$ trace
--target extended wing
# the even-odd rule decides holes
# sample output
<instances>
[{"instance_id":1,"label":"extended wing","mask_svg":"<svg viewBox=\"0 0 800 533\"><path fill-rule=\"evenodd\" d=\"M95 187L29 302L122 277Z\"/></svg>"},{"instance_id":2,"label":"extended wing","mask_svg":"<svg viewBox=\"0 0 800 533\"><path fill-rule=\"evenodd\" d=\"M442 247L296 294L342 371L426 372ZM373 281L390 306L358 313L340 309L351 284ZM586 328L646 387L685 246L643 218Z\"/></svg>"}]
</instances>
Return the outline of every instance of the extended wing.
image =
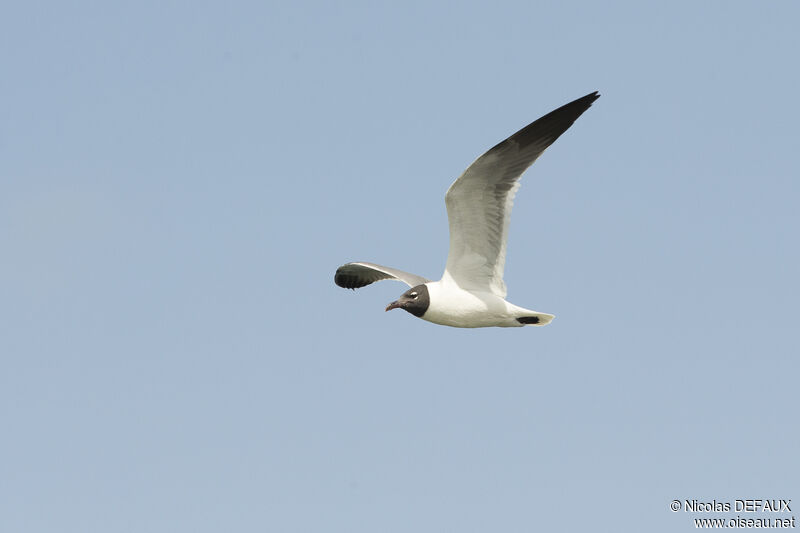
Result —
<instances>
[{"instance_id":1,"label":"extended wing","mask_svg":"<svg viewBox=\"0 0 800 533\"><path fill-rule=\"evenodd\" d=\"M508 230L514 196L520 185L519 178L528 167L600 96L596 91L567 104L538 119L481 155L449 188L445 198L449 220L450 246L445 273L464 289L488 291L502 297L507 296L503 278Z\"/></svg>"},{"instance_id":2,"label":"extended wing","mask_svg":"<svg viewBox=\"0 0 800 533\"><path fill-rule=\"evenodd\" d=\"M377 281L388 279L393 279L401 281L412 287L429 282L426 278L399 270L371 263L363 262L353 262L340 266L337 270L335 274L334 280L337 285L344 288L355 289L368 285Z\"/></svg>"}]
</instances>

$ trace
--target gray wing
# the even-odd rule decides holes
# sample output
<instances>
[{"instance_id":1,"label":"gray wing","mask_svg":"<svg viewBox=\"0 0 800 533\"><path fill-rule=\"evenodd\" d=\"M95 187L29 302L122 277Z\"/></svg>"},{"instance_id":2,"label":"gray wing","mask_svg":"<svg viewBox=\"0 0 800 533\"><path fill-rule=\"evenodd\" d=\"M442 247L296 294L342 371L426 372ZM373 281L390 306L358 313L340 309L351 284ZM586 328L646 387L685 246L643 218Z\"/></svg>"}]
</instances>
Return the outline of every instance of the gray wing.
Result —
<instances>
[{"instance_id":1,"label":"gray wing","mask_svg":"<svg viewBox=\"0 0 800 533\"><path fill-rule=\"evenodd\" d=\"M344 288L353 289L359 288L381 280L389 279L393 279L401 281L412 287L431 281L423 277L396 269L366 262L353 262L340 266L337 270L335 274L334 280L337 285Z\"/></svg>"},{"instance_id":2,"label":"gray wing","mask_svg":"<svg viewBox=\"0 0 800 533\"><path fill-rule=\"evenodd\" d=\"M594 92L565 105L535 121L481 155L449 188L445 198L449 220L450 244L445 273L464 289L488 291L505 298L506 290L503 279L508 229L514 196L520 185L519 178L528 167L600 96Z\"/></svg>"}]
</instances>

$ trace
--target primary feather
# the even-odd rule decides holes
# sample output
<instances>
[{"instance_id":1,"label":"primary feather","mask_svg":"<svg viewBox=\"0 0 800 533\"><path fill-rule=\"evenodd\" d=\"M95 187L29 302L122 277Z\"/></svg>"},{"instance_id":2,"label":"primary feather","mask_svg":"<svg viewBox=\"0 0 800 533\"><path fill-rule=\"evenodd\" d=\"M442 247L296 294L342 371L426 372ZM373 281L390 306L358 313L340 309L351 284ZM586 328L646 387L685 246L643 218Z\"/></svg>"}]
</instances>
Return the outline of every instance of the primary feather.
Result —
<instances>
[{"instance_id":1,"label":"primary feather","mask_svg":"<svg viewBox=\"0 0 800 533\"><path fill-rule=\"evenodd\" d=\"M445 198L449 220L450 246L445 272L463 289L489 291L501 297L507 296L503 279L508 231L514 197L520 185L519 179L526 169L600 96L594 92L561 107L535 121L481 155L449 188Z\"/></svg>"}]
</instances>

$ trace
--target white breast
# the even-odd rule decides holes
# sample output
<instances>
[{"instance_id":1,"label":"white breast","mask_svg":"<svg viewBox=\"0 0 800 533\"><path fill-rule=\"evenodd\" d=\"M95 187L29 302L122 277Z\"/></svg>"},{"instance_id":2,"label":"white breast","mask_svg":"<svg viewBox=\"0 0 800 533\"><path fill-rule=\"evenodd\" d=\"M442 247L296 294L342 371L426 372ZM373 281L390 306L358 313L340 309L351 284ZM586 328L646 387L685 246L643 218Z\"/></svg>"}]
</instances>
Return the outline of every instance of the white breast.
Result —
<instances>
[{"instance_id":1,"label":"white breast","mask_svg":"<svg viewBox=\"0 0 800 533\"><path fill-rule=\"evenodd\" d=\"M491 292L474 292L464 290L446 277L440 281L427 283L430 297L430 306L422 318L427 321L450 326L468 328L496 326L503 327L519 327L523 325L517 321L515 317L520 316L519 311L524 311Z\"/></svg>"}]
</instances>

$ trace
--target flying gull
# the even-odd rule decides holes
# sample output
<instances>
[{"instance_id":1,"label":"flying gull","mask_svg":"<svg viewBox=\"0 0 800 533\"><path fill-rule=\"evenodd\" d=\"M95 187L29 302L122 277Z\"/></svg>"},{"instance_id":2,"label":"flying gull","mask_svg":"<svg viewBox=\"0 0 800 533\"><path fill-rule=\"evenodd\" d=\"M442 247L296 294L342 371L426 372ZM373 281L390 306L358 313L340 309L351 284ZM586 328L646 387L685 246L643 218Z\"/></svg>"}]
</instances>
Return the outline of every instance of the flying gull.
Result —
<instances>
[{"instance_id":1,"label":"flying gull","mask_svg":"<svg viewBox=\"0 0 800 533\"><path fill-rule=\"evenodd\" d=\"M342 288L356 289L380 280L391 279L402 281L412 288L386 307L386 311L399 308L427 321L442 325L467 328L496 326L500 327L543 326L551 322L553 315L519 307L506 301L506 289L503 278L508 230L514 197L519 187L521 174L601 95L594 92L561 107L535 121L481 155L450 187L445 196L449 222L450 240L447 262L441 281L432 281L414 274L368 262L351 262L338 268L333 279Z\"/></svg>"}]
</instances>

